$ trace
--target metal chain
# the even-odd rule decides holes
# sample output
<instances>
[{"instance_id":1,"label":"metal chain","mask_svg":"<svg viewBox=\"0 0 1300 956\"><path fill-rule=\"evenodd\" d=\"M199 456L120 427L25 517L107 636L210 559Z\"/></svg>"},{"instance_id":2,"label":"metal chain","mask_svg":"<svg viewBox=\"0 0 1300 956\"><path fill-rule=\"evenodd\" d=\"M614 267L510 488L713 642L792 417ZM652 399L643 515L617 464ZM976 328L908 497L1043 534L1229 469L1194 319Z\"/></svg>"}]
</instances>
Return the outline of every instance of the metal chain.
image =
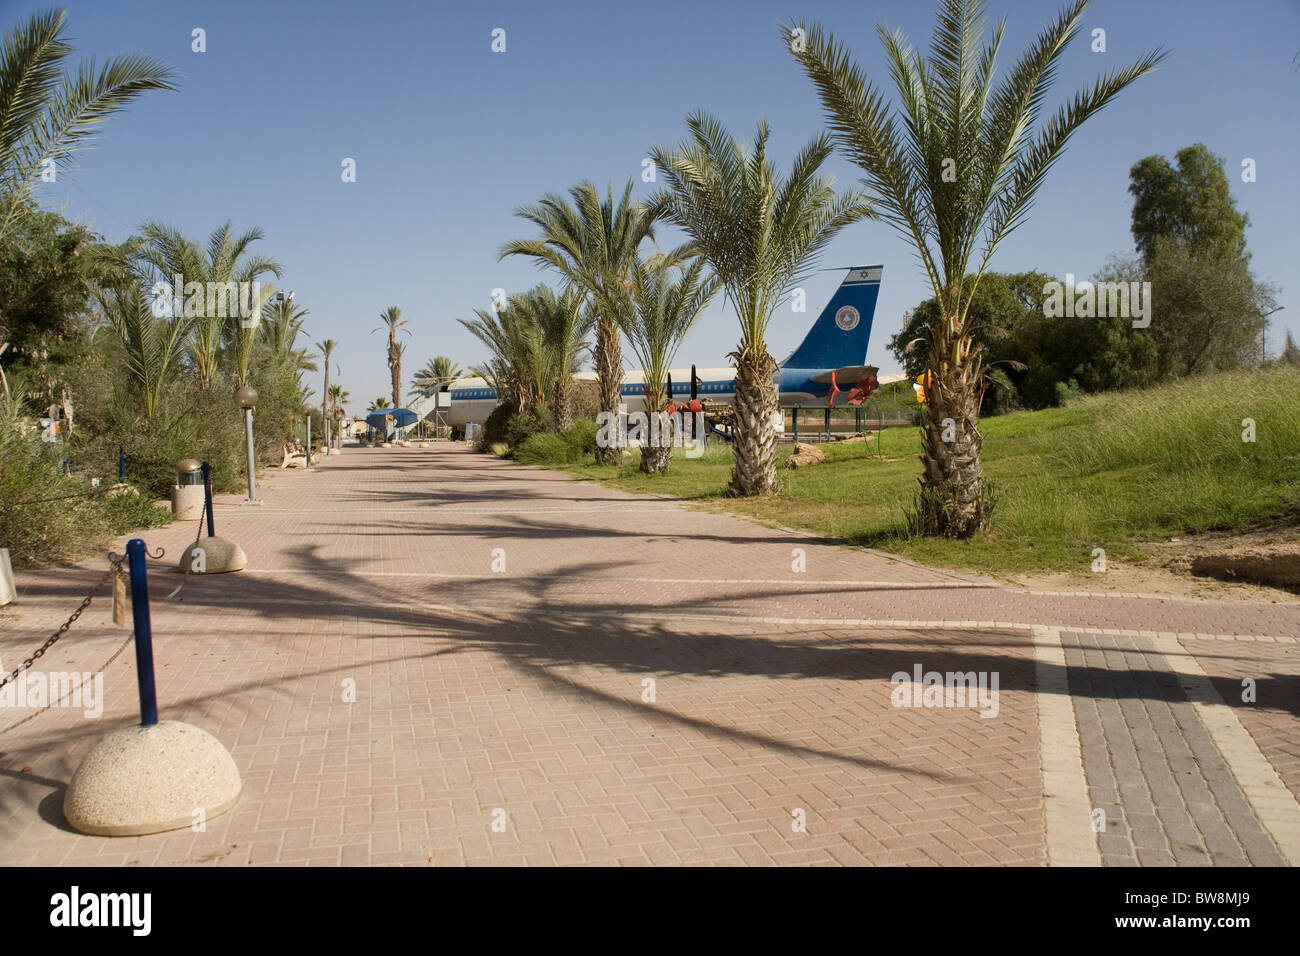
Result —
<instances>
[{"instance_id":1,"label":"metal chain","mask_svg":"<svg viewBox=\"0 0 1300 956\"><path fill-rule=\"evenodd\" d=\"M0 736L25 724L47 710L55 706L55 702L51 701L43 707L10 725L0 729ZM108 668L134 640L134 633L128 635L105 663L100 666L91 676L97 675ZM62 706L65 698L73 693L74 689L69 689L69 694L59 701L57 705Z\"/></svg>"},{"instance_id":2,"label":"metal chain","mask_svg":"<svg viewBox=\"0 0 1300 956\"><path fill-rule=\"evenodd\" d=\"M116 574L126 575L121 568L122 558L115 561L110 561L110 568L66 621L28 658L16 669L0 681L0 689L10 683L31 666L69 630L71 626L91 603L106 583Z\"/></svg>"},{"instance_id":3,"label":"metal chain","mask_svg":"<svg viewBox=\"0 0 1300 956\"><path fill-rule=\"evenodd\" d=\"M202 537L206 519L206 501L205 504L205 510L201 512L195 539L188 551L182 552L182 557L187 553L191 552L197 547ZM180 583L170 594L163 598L164 601L171 601L181 592L191 572L193 558L191 555L191 563L183 573L182 579Z\"/></svg>"}]
</instances>

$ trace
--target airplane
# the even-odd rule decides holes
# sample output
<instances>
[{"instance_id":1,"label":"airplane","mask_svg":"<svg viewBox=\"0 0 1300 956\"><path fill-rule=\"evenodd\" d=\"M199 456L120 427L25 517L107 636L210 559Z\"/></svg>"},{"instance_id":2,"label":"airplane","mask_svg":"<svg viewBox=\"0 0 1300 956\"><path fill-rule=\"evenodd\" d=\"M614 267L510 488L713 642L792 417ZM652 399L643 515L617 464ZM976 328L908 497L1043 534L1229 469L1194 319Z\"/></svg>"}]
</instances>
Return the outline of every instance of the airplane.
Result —
<instances>
[{"instance_id":1,"label":"airplane","mask_svg":"<svg viewBox=\"0 0 1300 956\"><path fill-rule=\"evenodd\" d=\"M864 365L884 266L880 265L848 267L845 277L799 345L780 365L775 377L782 406L811 405L828 400L833 386L847 398L853 388L875 376L878 385L903 379L902 375L879 376L877 367ZM450 396L450 407L441 417L445 424L462 429L470 422L483 423L498 403L497 392L482 378L461 378L442 387ZM734 400L735 368L671 369L672 399L697 398L728 405ZM645 411L643 370L630 370L623 374L622 397L630 412ZM576 381L596 381L595 372L580 372L573 375Z\"/></svg>"}]
</instances>

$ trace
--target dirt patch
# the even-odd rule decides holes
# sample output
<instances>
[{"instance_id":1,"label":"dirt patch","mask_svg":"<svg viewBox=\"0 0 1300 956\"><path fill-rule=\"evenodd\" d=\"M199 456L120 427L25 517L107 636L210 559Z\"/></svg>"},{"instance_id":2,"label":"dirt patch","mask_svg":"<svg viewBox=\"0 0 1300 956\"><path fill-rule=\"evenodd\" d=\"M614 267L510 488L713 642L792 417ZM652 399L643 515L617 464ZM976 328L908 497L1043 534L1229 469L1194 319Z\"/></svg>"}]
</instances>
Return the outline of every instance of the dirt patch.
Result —
<instances>
[{"instance_id":1,"label":"dirt patch","mask_svg":"<svg viewBox=\"0 0 1300 956\"><path fill-rule=\"evenodd\" d=\"M1006 583L1038 590L1114 591L1211 600L1280 603L1300 603L1300 588L1286 585L1289 575L1300 561L1300 527L1291 521L1244 533L1208 533L1140 545L1149 556L1144 562L1110 558L1105 572L1044 572L1031 574L1000 576ZM1204 573L1219 568L1225 580ZM1261 583L1267 580L1277 581L1280 586ZM1270 568L1282 574L1268 574Z\"/></svg>"}]
</instances>

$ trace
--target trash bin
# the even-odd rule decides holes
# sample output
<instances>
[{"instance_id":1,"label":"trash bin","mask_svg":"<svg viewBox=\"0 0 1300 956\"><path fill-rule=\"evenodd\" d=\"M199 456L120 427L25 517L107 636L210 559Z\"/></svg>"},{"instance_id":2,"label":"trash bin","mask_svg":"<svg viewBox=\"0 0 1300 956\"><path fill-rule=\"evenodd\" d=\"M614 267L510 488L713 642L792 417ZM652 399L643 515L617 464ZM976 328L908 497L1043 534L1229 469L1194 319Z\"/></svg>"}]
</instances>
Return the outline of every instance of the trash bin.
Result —
<instances>
[{"instance_id":1,"label":"trash bin","mask_svg":"<svg viewBox=\"0 0 1300 956\"><path fill-rule=\"evenodd\" d=\"M184 459L177 464L175 484L171 492L172 513L177 520L198 520L203 516L204 497L204 488L201 463L193 459Z\"/></svg>"}]
</instances>

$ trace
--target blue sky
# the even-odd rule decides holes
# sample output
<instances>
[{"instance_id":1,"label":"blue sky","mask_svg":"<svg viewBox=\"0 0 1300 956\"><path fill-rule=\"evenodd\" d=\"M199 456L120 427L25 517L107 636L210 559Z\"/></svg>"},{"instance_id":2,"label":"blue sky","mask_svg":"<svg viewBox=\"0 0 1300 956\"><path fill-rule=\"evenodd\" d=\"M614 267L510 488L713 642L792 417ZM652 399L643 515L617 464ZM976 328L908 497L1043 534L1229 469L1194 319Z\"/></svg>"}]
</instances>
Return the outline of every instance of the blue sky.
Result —
<instances>
[{"instance_id":1,"label":"blue sky","mask_svg":"<svg viewBox=\"0 0 1300 956\"><path fill-rule=\"evenodd\" d=\"M602 185L638 177L651 145L681 139L687 112L703 106L747 139L760 115L773 127L772 150L782 163L823 124L813 88L778 38L777 24L793 15L821 21L849 44L869 74L888 85L874 23L901 28L920 46L927 45L935 6L927 2L835 2L485 3L96 0L63 3L80 55L143 53L162 58L181 73L180 92L151 94L111 121L78 170L41 189L40 200L118 242L153 217L201 238L229 218L239 230L257 224L267 233L261 249L284 262L286 286L309 308L308 335L341 340L337 361L356 410L389 388L377 314L395 303L412 322L404 378L435 354L448 354L466 367L484 358L481 346L454 321L487 304L492 289L521 290L542 277L526 260L496 262L501 242L532 230L512 215L515 207L588 177ZM1128 170L1137 159L1200 141L1225 158L1234 197L1251 218L1248 241L1257 274L1283 286L1269 347L1277 348L1287 327L1300 339L1300 297L1296 290L1300 76L1300 5L1294 0L1096 0L1085 18L1085 34L1068 49L1050 104L1158 44L1172 51L1160 72L1135 84L1080 131L1042 189L1031 219L998 251L993 269L1089 275L1112 253L1130 253ZM884 224L867 222L846 229L823 256L822 265L886 264L868 360L888 372L897 366L885 346L907 310L931 294L908 244ZM706 313L678 356L678 364L721 365L738 337L733 317L719 304ZM991 14L1007 18L1004 70L1061 5L1043 0L993 0ZM809 313L777 312L768 338L778 360L797 343L840 277L822 272L807 283ZM2 0L4 26L48 3ZM843 186L856 180L855 168L837 156L829 166ZM1107 30L1107 53L1092 53L1086 36L1095 26ZM357 160L357 183L340 181L344 157ZM1257 182L1240 182L1242 158L1257 162ZM207 52L191 52L191 30L205 29ZM506 53L491 52L492 30L506 30Z\"/></svg>"}]
</instances>

